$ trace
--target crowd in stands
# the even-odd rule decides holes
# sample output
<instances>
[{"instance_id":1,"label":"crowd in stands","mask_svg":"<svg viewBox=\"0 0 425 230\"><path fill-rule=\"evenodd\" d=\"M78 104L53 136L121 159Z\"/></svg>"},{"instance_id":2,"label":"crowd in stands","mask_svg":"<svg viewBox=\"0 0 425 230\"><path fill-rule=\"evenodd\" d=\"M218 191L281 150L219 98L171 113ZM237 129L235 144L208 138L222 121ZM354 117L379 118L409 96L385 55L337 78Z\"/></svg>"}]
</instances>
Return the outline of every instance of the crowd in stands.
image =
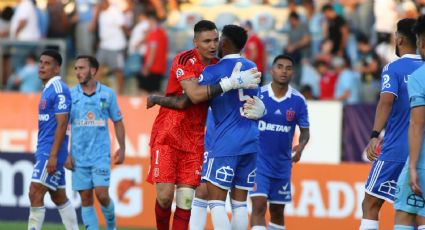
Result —
<instances>
[{"instance_id":1,"label":"crowd in stands","mask_svg":"<svg viewBox=\"0 0 425 230\"><path fill-rule=\"evenodd\" d=\"M35 42L41 39L60 39L66 42L68 58L72 58L79 54L96 55L102 66L100 76L113 75L116 83L116 89L119 94L126 94L125 87L126 81L132 77L138 80L140 94L160 92L167 78L170 61L176 53L192 47L192 26L199 20L204 18L202 12L191 12L189 6L182 10L179 4L196 4L207 7L223 4L222 11L215 20L219 29L225 24L238 23L245 27L250 35L244 50L244 55L256 62L259 69L267 82L270 61L276 54L285 53L291 55L296 62L296 76L293 83L309 100L340 100L347 104L366 103L376 103L379 95L382 67L396 59L394 39L395 24L401 18L415 18L419 15L425 13L425 0L290 0L268 1L249 0L215 1L202 0L194 1L167 1L166 6L159 0L142 1L138 0L70 0L65 4L60 0L48 0L46 6L37 5L34 0L17 0L17 6L1 8L0 27L0 39L9 38L13 40ZM3 50L2 74L3 78L2 88L10 90L19 90L23 92L32 92L40 90L40 85L37 81L36 58L36 50L27 50L18 61L13 55L13 48ZM225 11L229 3L239 7L252 7L256 17L240 19L235 13ZM255 12L255 6L260 4L281 10L285 16L283 25L278 26L275 16L264 12ZM175 23L168 22L177 18Z\"/></svg>"}]
</instances>

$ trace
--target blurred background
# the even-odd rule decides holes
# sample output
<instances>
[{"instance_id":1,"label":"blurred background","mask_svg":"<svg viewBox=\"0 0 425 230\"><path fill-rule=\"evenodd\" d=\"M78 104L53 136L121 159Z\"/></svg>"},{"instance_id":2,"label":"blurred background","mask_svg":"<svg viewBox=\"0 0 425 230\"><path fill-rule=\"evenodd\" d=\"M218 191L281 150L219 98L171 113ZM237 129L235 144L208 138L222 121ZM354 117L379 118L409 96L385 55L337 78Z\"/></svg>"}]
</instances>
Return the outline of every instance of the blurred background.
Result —
<instances>
[{"instance_id":1,"label":"blurred background","mask_svg":"<svg viewBox=\"0 0 425 230\"><path fill-rule=\"evenodd\" d=\"M37 135L37 106L42 85L38 77L38 56L46 48L58 50L64 58L62 77L70 87L77 83L73 70L73 59L80 54L98 55L100 50L116 51L123 59L116 57L117 65L103 64L99 76L101 81L117 91L127 130L127 164L114 168L111 184L111 194L118 201L117 212L119 226L153 228L154 187L144 182L148 166L150 129L158 109L145 110L145 97L150 93L163 93L172 59L177 53L187 49L192 49L193 27L200 19L213 20L219 29L228 24L240 24L249 31L249 38L243 54L254 61L263 75L263 84L270 82L269 69L273 59L277 54L286 53L292 55L296 62L296 75L291 83L308 99L311 127L311 140L303 155L302 162L294 167L294 203L286 209L289 217L287 226L291 229L304 229L316 227L318 223L326 229L358 229L365 183L370 165L363 153L371 131L380 88L380 75L383 66L398 58L395 54L394 35L396 22L402 18L415 18L425 13L425 0L199 0L0 0L0 229L11 229L16 225L20 229L25 227L29 204L27 196ZM165 54L167 67L159 72L144 67L143 62L147 55L146 48L153 32L158 29L165 31L166 41L162 50ZM139 80L149 73L163 74L160 87L153 91L147 90L146 81ZM389 229L392 223L392 210L387 206L384 212L388 217L381 223L384 229ZM51 209L46 216L46 222L61 222L51 202ZM77 209L80 202L78 196L69 190ZM156 18L145 17L151 12L155 12ZM53 225L52 229L62 229L61 225ZM165 55L154 55L158 59Z\"/></svg>"}]
</instances>

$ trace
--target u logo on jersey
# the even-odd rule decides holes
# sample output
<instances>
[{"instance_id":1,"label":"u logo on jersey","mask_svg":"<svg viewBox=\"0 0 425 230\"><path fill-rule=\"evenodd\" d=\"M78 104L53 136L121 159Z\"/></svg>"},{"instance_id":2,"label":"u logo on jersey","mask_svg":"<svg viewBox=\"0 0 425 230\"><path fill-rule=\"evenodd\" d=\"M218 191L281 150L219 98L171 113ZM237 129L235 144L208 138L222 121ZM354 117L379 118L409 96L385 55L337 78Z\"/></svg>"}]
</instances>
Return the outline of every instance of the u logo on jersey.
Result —
<instances>
[{"instance_id":1,"label":"u logo on jersey","mask_svg":"<svg viewBox=\"0 0 425 230\"><path fill-rule=\"evenodd\" d=\"M293 121L295 117L295 111L292 110L292 108L286 111L286 117L287 121Z\"/></svg>"},{"instance_id":2,"label":"u logo on jersey","mask_svg":"<svg viewBox=\"0 0 425 230\"><path fill-rule=\"evenodd\" d=\"M39 106L40 109L45 109L46 105L46 100L41 100Z\"/></svg>"}]
</instances>

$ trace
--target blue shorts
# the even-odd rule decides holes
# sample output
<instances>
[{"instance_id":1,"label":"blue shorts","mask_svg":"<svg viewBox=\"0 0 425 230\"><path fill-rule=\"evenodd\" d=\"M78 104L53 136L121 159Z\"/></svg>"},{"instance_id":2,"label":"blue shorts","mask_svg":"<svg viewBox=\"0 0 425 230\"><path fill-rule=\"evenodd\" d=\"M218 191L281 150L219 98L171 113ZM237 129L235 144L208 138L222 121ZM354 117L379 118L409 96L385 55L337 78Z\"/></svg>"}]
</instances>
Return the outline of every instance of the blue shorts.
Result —
<instances>
[{"instance_id":1,"label":"blue shorts","mask_svg":"<svg viewBox=\"0 0 425 230\"><path fill-rule=\"evenodd\" d=\"M396 189L396 184L401 171L405 163L377 160L373 164L365 186L365 192L373 196L387 201L393 203L394 198Z\"/></svg>"},{"instance_id":2,"label":"blue shorts","mask_svg":"<svg viewBox=\"0 0 425 230\"><path fill-rule=\"evenodd\" d=\"M72 189L75 191L85 190L92 189L96 187L104 186L109 187L110 183L110 165L98 165L100 166L84 167L76 167L72 172Z\"/></svg>"},{"instance_id":3,"label":"blue shorts","mask_svg":"<svg viewBox=\"0 0 425 230\"><path fill-rule=\"evenodd\" d=\"M251 191L254 185L256 173L256 153L249 154L235 156L213 157L208 157L208 161L205 174L202 178L204 181L208 181L220 188L228 190L234 187L241 189Z\"/></svg>"},{"instance_id":4,"label":"blue shorts","mask_svg":"<svg viewBox=\"0 0 425 230\"><path fill-rule=\"evenodd\" d=\"M207 151L204 152L203 163L202 168L201 179L201 183L205 183L206 181L202 178L205 176L206 176L208 165L208 156L209 152Z\"/></svg>"},{"instance_id":5,"label":"blue shorts","mask_svg":"<svg viewBox=\"0 0 425 230\"><path fill-rule=\"evenodd\" d=\"M50 189L55 191L59 188L65 188L65 171L62 163L57 164L56 168L56 172L50 175L48 174L46 166L47 166L48 158L46 157L36 157L36 162L34 166L32 177L31 181L34 182L42 184Z\"/></svg>"},{"instance_id":6,"label":"blue shorts","mask_svg":"<svg viewBox=\"0 0 425 230\"><path fill-rule=\"evenodd\" d=\"M409 180L408 165L406 164L401 173L398 181L394 203L394 209L398 210L413 214L418 215L425 217L425 198L421 196L414 194L409 185ZM421 186L422 191L425 191L425 169L417 169L419 179L419 183Z\"/></svg>"},{"instance_id":7,"label":"blue shorts","mask_svg":"<svg viewBox=\"0 0 425 230\"><path fill-rule=\"evenodd\" d=\"M274 178L258 173L257 172L255 180L255 185L253 191L250 191L249 194L250 197L254 197L259 196L266 197L269 203L276 204L285 204L290 203L292 199L291 192L291 187L290 178Z\"/></svg>"}]
</instances>

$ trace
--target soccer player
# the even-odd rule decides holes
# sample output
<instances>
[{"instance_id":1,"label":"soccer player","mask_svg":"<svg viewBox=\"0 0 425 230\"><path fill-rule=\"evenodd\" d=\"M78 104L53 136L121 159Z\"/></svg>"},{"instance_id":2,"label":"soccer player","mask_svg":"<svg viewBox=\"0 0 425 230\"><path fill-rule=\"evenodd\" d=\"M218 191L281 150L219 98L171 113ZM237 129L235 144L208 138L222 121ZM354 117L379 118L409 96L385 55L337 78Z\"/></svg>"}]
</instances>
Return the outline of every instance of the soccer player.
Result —
<instances>
[{"instance_id":1,"label":"soccer player","mask_svg":"<svg viewBox=\"0 0 425 230\"><path fill-rule=\"evenodd\" d=\"M292 88L289 84L294 74L294 61L290 56L284 55L278 55L274 60L270 71L272 78L271 83L261 87L260 99L264 102L267 112L267 114L260 119L258 126L260 133L260 150L257 156L257 171L255 181L255 189L249 193L252 203L251 225L253 230L266 230L265 214L267 209L267 202L269 202L269 208L271 219L268 225L268 229L272 230L285 229L284 220L284 212L285 204L291 202L291 177L292 163L296 163L300 160L302 153L309 140L309 122L307 106L304 98L296 89ZM300 127L299 145L292 147L292 142L296 126Z\"/></svg>"},{"instance_id":2,"label":"soccer player","mask_svg":"<svg viewBox=\"0 0 425 230\"><path fill-rule=\"evenodd\" d=\"M398 179L396 197L394 204L394 208L396 209L394 230L413 230L416 224L418 230L425 230L425 217L424 196L423 191L425 191L425 143L424 139L425 123L425 66L423 65L414 71L408 79L407 85L410 102L410 122L408 130L409 157ZM414 29L416 34L418 50L423 60L425 60L425 16L420 16Z\"/></svg>"},{"instance_id":3,"label":"soccer player","mask_svg":"<svg viewBox=\"0 0 425 230\"><path fill-rule=\"evenodd\" d=\"M257 121L246 118L249 108L244 111L244 102L248 100L256 104L262 103L258 96L258 88L254 89L246 89L232 90L210 100L215 127L207 164L206 174L201 178L207 182L208 196L208 205L211 210L213 224L215 229L246 229L248 225L248 214L246 205L247 193L254 186L254 182L256 165L256 155L258 148L258 138L259 132L257 126ZM219 57L223 57L218 64L206 67L200 78L200 84L216 84L224 77L230 75L230 71L236 63L242 63L242 69L248 69L256 66L253 62L241 57L240 53L244 46L247 39L247 32L241 27L234 25L226 25L222 31L219 48ZM228 190L231 190L231 198L233 218L231 224L228 218L225 208L225 202ZM258 116L257 118L262 116L264 112L264 106Z\"/></svg>"},{"instance_id":4,"label":"soccer player","mask_svg":"<svg viewBox=\"0 0 425 230\"><path fill-rule=\"evenodd\" d=\"M97 81L96 77L99 67L98 61L92 56L81 55L76 58L75 67L74 67L79 83L71 89L72 101L73 106L70 114L71 134L71 153L66 163L67 168L72 170L72 186L74 191L78 191L81 197L82 205L82 219L86 229L91 230L99 229L96 213L93 204L94 200L93 195L93 190L101 205L101 209L106 221L108 230L115 230L115 224L114 203L111 199L108 192L110 180L110 148L110 140L108 128L108 119L112 119L114 126L116 139L118 140L119 147L114 156L114 163L119 164L123 163L125 156L125 131L122 115L118 105L116 96L113 90Z\"/></svg>"},{"instance_id":5,"label":"soccer player","mask_svg":"<svg viewBox=\"0 0 425 230\"><path fill-rule=\"evenodd\" d=\"M67 230L73 230L78 229L78 223L75 210L73 206L66 196L65 187L65 172L63 167L67 157L68 136L66 132L68 124L68 117L71 107L71 100L70 91L59 75L61 70L62 58L58 52L51 50L46 50L41 54L39 62L39 77L45 86L40 99L39 108L38 124L39 128L37 145L37 149L35 155L36 163L35 163L30 186L29 197L31 205L28 224L28 229L35 230L41 230L44 220L45 215L44 198L47 191L50 195L52 200L56 205L59 211L63 224Z\"/></svg>"},{"instance_id":6,"label":"soccer player","mask_svg":"<svg viewBox=\"0 0 425 230\"><path fill-rule=\"evenodd\" d=\"M181 52L174 58L166 91L166 96L175 96L171 101L168 97L152 96L148 97L148 107L157 104L162 106L152 128L150 144L151 148L151 165L148 177L148 181L156 184L156 192L157 196L155 210L157 229L169 229L169 221L171 214L171 206L174 196L174 192L176 185L176 209L173 222L173 229L187 229L190 216L190 212L194 189L199 185L204 147L203 143L204 133L204 128L208 105L205 101L233 89L255 87L260 80L260 75L256 69L244 71L239 71L240 65L236 66L230 77L224 78L217 84L202 86L198 84L198 77L206 66L217 62L216 56L218 41L218 32L214 23L203 19L194 26L194 44L196 48L192 50Z\"/></svg>"},{"instance_id":7,"label":"soccer player","mask_svg":"<svg viewBox=\"0 0 425 230\"><path fill-rule=\"evenodd\" d=\"M406 160L408 151L407 138L407 132L409 120L409 102L406 83L409 75L424 63L416 53L416 38L412 31L413 26L416 20L412 19L402 19L397 23L396 40L396 54L401 58L383 67L382 74L382 84L380 98L377 106L374 125L370 140L366 150L368 159L374 161L365 186L365 196L362 205L363 214L361 222L360 229L378 229L379 224L378 219L380 210L384 201L393 202L395 193L397 180ZM378 157L376 149L379 144L379 137L380 133L385 127L385 131L381 152Z\"/></svg>"}]
</instances>

